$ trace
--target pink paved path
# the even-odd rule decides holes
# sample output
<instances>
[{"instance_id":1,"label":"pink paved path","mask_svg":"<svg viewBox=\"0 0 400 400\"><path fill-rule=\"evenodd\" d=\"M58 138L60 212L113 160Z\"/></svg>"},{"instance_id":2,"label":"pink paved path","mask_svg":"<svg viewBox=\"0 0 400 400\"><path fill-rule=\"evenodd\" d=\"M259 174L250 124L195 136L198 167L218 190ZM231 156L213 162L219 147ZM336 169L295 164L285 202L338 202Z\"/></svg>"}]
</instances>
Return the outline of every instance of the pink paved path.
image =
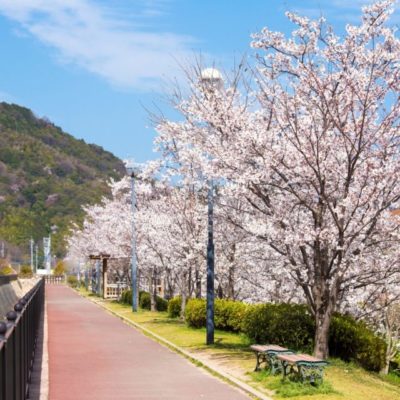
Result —
<instances>
[{"instance_id":1,"label":"pink paved path","mask_svg":"<svg viewBox=\"0 0 400 400\"><path fill-rule=\"evenodd\" d=\"M182 357L148 338L123 322L77 294L72 290L64 286L46 285L48 315L50 400L105 400L158 399L181 400L201 399L224 400L244 400L249 398L226 384L207 374Z\"/></svg>"}]
</instances>

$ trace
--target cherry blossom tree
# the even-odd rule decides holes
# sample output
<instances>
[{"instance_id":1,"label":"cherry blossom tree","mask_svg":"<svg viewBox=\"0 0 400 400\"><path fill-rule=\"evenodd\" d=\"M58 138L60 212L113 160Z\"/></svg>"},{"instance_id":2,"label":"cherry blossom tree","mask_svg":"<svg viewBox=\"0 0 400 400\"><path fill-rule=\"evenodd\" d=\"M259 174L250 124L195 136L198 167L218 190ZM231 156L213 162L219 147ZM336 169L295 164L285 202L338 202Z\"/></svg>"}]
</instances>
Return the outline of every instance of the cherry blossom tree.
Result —
<instances>
[{"instance_id":1,"label":"cherry blossom tree","mask_svg":"<svg viewBox=\"0 0 400 400\"><path fill-rule=\"evenodd\" d=\"M177 103L177 108L185 118L182 122L164 120L158 125L157 145L170 160L179 160L180 174L187 178L187 171L195 165L209 177L219 180L236 192L236 197L247 202L246 213L239 224L243 230L269 245L265 259L273 252L280 259L275 265L277 275L282 271L301 289L315 318L316 329L314 354L319 357L328 357L328 331L332 315L345 294L370 285L381 283L399 273L399 221L389 210L398 207L400 193L399 178L400 44L394 30L387 26L393 1L385 0L364 8L360 26L347 25L347 35L341 40L321 17L317 22L288 12L288 17L297 27L290 38L265 28L253 37L252 47L259 51L256 72L258 90L242 95L237 84L223 91L211 90L193 79L191 96Z\"/></svg>"}]
</instances>

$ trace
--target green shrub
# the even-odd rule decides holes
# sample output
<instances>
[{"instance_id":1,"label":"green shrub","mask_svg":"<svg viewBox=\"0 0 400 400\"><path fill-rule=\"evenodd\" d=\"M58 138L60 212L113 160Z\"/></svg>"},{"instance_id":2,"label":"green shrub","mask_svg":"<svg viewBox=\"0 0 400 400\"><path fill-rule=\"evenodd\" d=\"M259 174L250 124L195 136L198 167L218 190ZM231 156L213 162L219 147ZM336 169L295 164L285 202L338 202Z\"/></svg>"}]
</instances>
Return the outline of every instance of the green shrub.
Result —
<instances>
[{"instance_id":1,"label":"green shrub","mask_svg":"<svg viewBox=\"0 0 400 400\"><path fill-rule=\"evenodd\" d=\"M33 272L30 266L28 265L23 265L20 270L19 277L24 278L31 278L33 276Z\"/></svg>"},{"instance_id":2,"label":"green shrub","mask_svg":"<svg viewBox=\"0 0 400 400\"><path fill-rule=\"evenodd\" d=\"M195 328L200 328L206 326L206 301L203 299L199 299L190 299L187 303L185 309L185 320L188 326Z\"/></svg>"},{"instance_id":3,"label":"green shrub","mask_svg":"<svg viewBox=\"0 0 400 400\"><path fill-rule=\"evenodd\" d=\"M121 303L132 305L132 291L130 288L129 290L125 290L121 293L120 302Z\"/></svg>"},{"instance_id":4,"label":"green shrub","mask_svg":"<svg viewBox=\"0 0 400 400\"><path fill-rule=\"evenodd\" d=\"M56 266L53 271L53 274L57 276L61 276L61 275L65 274L66 270L66 267L64 261L61 260L57 262Z\"/></svg>"},{"instance_id":5,"label":"green shrub","mask_svg":"<svg viewBox=\"0 0 400 400\"><path fill-rule=\"evenodd\" d=\"M10 266L4 266L4 267L0 269L0 276L3 275L3 276L6 275L12 275L16 273L12 267Z\"/></svg>"},{"instance_id":6,"label":"green shrub","mask_svg":"<svg viewBox=\"0 0 400 400\"><path fill-rule=\"evenodd\" d=\"M249 306L244 316L242 324L242 330L252 341L260 343L269 343L278 344L294 350L300 350L310 352L313 346L314 330L314 322L312 317L306 306L295 304L285 304L264 304Z\"/></svg>"},{"instance_id":7,"label":"green shrub","mask_svg":"<svg viewBox=\"0 0 400 400\"><path fill-rule=\"evenodd\" d=\"M176 318L180 316L181 308L181 304L182 300L181 296L177 296L169 300L168 305L168 316L171 318Z\"/></svg>"},{"instance_id":8,"label":"green shrub","mask_svg":"<svg viewBox=\"0 0 400 400\"><path fill-rule=\"evenodd\" d=\"M367 370L376 371L380 371L383 367L385 363L386 344L384 340L378 336L361 321L356 321L351 316L336 314L332 318L329 335L329 351L331 356L337 357L347 361L354 361L358 363Z\"/></svg>"},{"instance_id":9,"label":"green shrub","mask_svg":"<svg viewBox=\"0 0 400 400\"><path fill-rule=\"evenodd\" d=\"M150 310L151 308L151 306L150 293L143 291L139 291L139 307L143 309Z\"/></svg>"},{"instance_id":10,"label":"green shrub","mask_svg":"<svg viewBox=\"0 0 400 400\"><path fill-rule=\"evenodd\" d=\"M223 330L238 332L241 330L241 324L246 312L247 307L244 303L230 300L215 299L214 318L215 328ZM204 327L206 324L206 300L202 299L190 299L186 305L185 314L185 320L189 326L197 328Z\"/></svg>"},{"instance_id":11,"label":"green shrub","mask_svg":"<svg viewBox=\"0 0 400 400\"><path fill-rule=\"evenodd\" d=\"M70 275L67 277L67 281L68 285L69 285L74 288L78 287L78 284L79 282L76 276L74 275Z\"/></svg>"},{"instance_id":12,"label":"green shrub","mask_svg":"<svg viewBox=\"0 0 400 400\"><path fill-rule=\"evenodd\" d=\"M283 303L275 305L277 314L277 318L274 325L276 341L279 343L283 343L285 347L293 348L308 352L312 352L314 345L315 326L314 319L306 305L290 304Z\"/></svg>"},{"instance_id":13,"label":"green shrub","mask_svg":"<svg viewBox=\"0 0 400 400\"><path fill-rule=\"evenodd\" d=\"M140 308L148 310L151 310L151 301L150 292L140 291L139 294L139 304ZM156 307L157 311L166 311L168 306L168 301L158 296L156 296Z\"/></svg>"},{"instance_id":14,"label":"green shrub","mask_svg":"<svg viewBox=\"0 0 400 400\"><path fill-rule=\"evenodd\" d=\"M241 331L241 325L246 312L247 307L245 303L237 301L220 299L216 299L215 304L215 327L218 329L230 331L237 332Z\"/></svg>"},{"instance_id":15,"label":"green shrub","mask_svg":"<svg viewBox=\"0 0 400 400\"><path fill-rule=\"evenodd\" d=\"M156 296L156 307L157 311L161 311L162 312L167 311L168 307L168 301L163 298Z\"/></svg>"}]
</instances>

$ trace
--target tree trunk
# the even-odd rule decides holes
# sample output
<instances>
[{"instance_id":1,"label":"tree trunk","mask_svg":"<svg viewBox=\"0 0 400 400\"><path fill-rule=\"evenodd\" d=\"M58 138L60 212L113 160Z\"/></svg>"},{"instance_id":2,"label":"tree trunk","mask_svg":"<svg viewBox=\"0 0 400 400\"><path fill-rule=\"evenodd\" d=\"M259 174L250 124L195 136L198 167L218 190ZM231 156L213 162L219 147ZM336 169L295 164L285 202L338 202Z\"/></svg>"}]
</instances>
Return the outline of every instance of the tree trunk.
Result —
<instances>
[{"instance_id":1,"label":"tree trunk","mask_svg":"<svg viewBox=\"0 0 400 400\"><path fill-rule=\"evenodd\" d=\"M200 274L198 268L196 268L195 273L195 297L197 298L201 298L201 281Z\"/></svg>"},{"instance_id":2,"label":"tree trunk","mask_svg":"<svg viewBox=\"0 0 400 400\"><path fill-rule=\"evenodd\" d=\"M381 371L380 372L381 374L386 375L389 373L390 361L390 355L386 354L385 364Z\"/></svg>"},{"instance_id":3,"label":"tree trunk","mask_svg":"<svg viewBox=\"0 0 400 400\"><path fill-rule=\"evenodd\" d=\"M329 356L329 350L328 346L329 342L329 329L336 301L336 297L335 293L331 293L323 282L319 292L317 287L314 287L314 293L316 301L315 304L315 332L314 355L315 357L325 359Z\"/></svg>"},{"instance_id":4,"label":"tree trunk","mask_svg":"<svg viewBox=\"0 0 400 400\"><path fill-rule=\"evenodd\" d=\"M153 270L151 275L150 282L150 295L151 311L157 311L156 304L156 279L154 270Z\"/></svg>"},{"instance_id":5,"label":"tree trunk","mask_svg":"<svg viewBox=\"0 0 400 400\"><path fill-rule=\"evenodd\" d=\"M331 318L331 316L326 314L325 315L317 314L315 318L316 328L315 333L314 356L318 358L325 359L329 356L328 342L329 336L329 329Z\"/></svg>"},{"instance_id":6,"label":"tree trunk","mask_svg":"<svg viewBox=\"0 0 400 400\"><path fill-rule=\"evenodd\" d=\"M228 278L227 297L230 299L234 300L235 298L235 267L233 264L235 260L236 246L237 245L233 244L231 246L231 251L230 255L229 260L230 265L228 269Z\"/></svg>"},{"instance_id":7,"label":"tree trunk","mask_svg":"<svg viewBox=\"0 0 400 400\"><path fill-rule=\"evenodd\" d=\"M219 299L223 299L224 297L223 289L221 284L219 282L217 290L217 296Z\"/></svg>"},{"instance_id":8,"label":"tree trunk","mask_svg":"<svg viewBox=\"0 0 400 400\"><path fill-rule=\"evenodd\" d=\"M191 297L193 293L194 285L192 283L192 267L189 267L188 274L188 293L189 297Z\"/></svg>"},{"instance_id":9,"label":"tree trunk","mask_svg":"<svg viewBox=\"0 0 400 400\"><path fill-rule=\"evenodd\" d=\"M174 289L172 284L171 281L172 280L171 273L170 269L167 269L166 272L166 295L167 299L171 299L173 297L174 293Z\"/></svg>"},{"instance_id":10,"label":"tree trunk","mask_svg":"<svg viewBox=\"0 0 400 400\"><path fill-rule=\"evenodd\" d=\"M235 291L234 287L235 283L234 270L235 269L232 265L231 267L229 267L228 275L228 279L227 296L229 299L234 300L235 298Z\"/></svg>"},{"instance_id":11,"label":"tree trunk","mask_svg":"<svg viewBox=\"0 0 400 400\"><path fill-rule=\"evenodd\" d=\"M311 290L312 292L313 304L310 304L314 310L315 326L314 356L321 359L327 359L329 355L329 329L333 313L335 309L339 291L340 283L338 279L333 279L328 275L329 265L326 249L321 249L318 243L316 245L316 262L314 266L315 276ZM304 288L308 291L309 287Z\"/></svg>"},{"instance_id":12,"label":"tree trunk","mask_svg":"<svg viewBox=\"0 0 400 400\"><path fill-rule=\"evenodd\" d=\"M386 345L385 364L380 373L386 376L389 372L391 358L395 355L397 351L392 351L397 349L395 349L395 344L392 337L392 329L391 322L389 316L389 309L387 308L385 313L384 324L385 333L386 339Z\"/></svg>"},{"instance_id":13,"label":"tree trunk","mask_svg":"<svg viewBox=\"0 0 400 400\"><path fill-rule=\"evenodd\" d=\"M187 299L187 281L186 276L187 278L187 274L185 271L182 275L181 284L182 285L181 290L181 308L180 317L183 321L185 318L185 310Z\"/></svg>"}]
</instances>

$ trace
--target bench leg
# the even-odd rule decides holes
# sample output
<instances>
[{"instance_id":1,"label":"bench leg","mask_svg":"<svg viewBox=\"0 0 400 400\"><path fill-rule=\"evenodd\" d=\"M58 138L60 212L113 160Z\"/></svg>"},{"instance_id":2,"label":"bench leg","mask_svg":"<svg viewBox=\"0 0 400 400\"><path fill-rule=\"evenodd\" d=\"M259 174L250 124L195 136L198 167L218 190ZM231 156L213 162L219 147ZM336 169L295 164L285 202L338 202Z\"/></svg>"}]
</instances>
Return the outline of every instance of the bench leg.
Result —
<instances>
[{"instance_id":1,"label":"bench leg","mask_svg":"<svg viewBox=\"0 0 400 400\"><path fill-rule=\"evenodd\" d=\"M323 378L324 372L323 367L317 366L303 366L305 365L297 367L299 368L299 374L302 382L309 381L311 385L312 384L319 384L323 382Z\"/></svg>"},{"instance_id":2,"label":"bench leg","mask_svg":"<svg viewBox=\"0 0 400 400\"><path fill-rule=\"evenodd\" d=\"M286 378L289 374L288 367L289 369L289 365L286 361L282 361L282 375L283 375L282 379L285 380L286 380Z\"/></svg>"},{"instance_id":3,"label":"bench leg","mask_svg":"<svg viewBox=\"0 0 400 400\"><path fill-rule=\"evenodd\" d=\"M275 375L280 372L281 372L283 368L282 363L279 359L277 359L275 355L267 355L268 364L271 374L271 375Z\"/></svg>"},{"instance_id":4,"label":"bench leg","mask_svg":"<svg viewBox=\"0 0 400 400\"><path fill-rule=\"evenodd\" d=\"M254 371L256 372L260 370L260 358L261 354L258 352L254 353L256 354L256 366Z\"/></svg>"}]
</instances>

